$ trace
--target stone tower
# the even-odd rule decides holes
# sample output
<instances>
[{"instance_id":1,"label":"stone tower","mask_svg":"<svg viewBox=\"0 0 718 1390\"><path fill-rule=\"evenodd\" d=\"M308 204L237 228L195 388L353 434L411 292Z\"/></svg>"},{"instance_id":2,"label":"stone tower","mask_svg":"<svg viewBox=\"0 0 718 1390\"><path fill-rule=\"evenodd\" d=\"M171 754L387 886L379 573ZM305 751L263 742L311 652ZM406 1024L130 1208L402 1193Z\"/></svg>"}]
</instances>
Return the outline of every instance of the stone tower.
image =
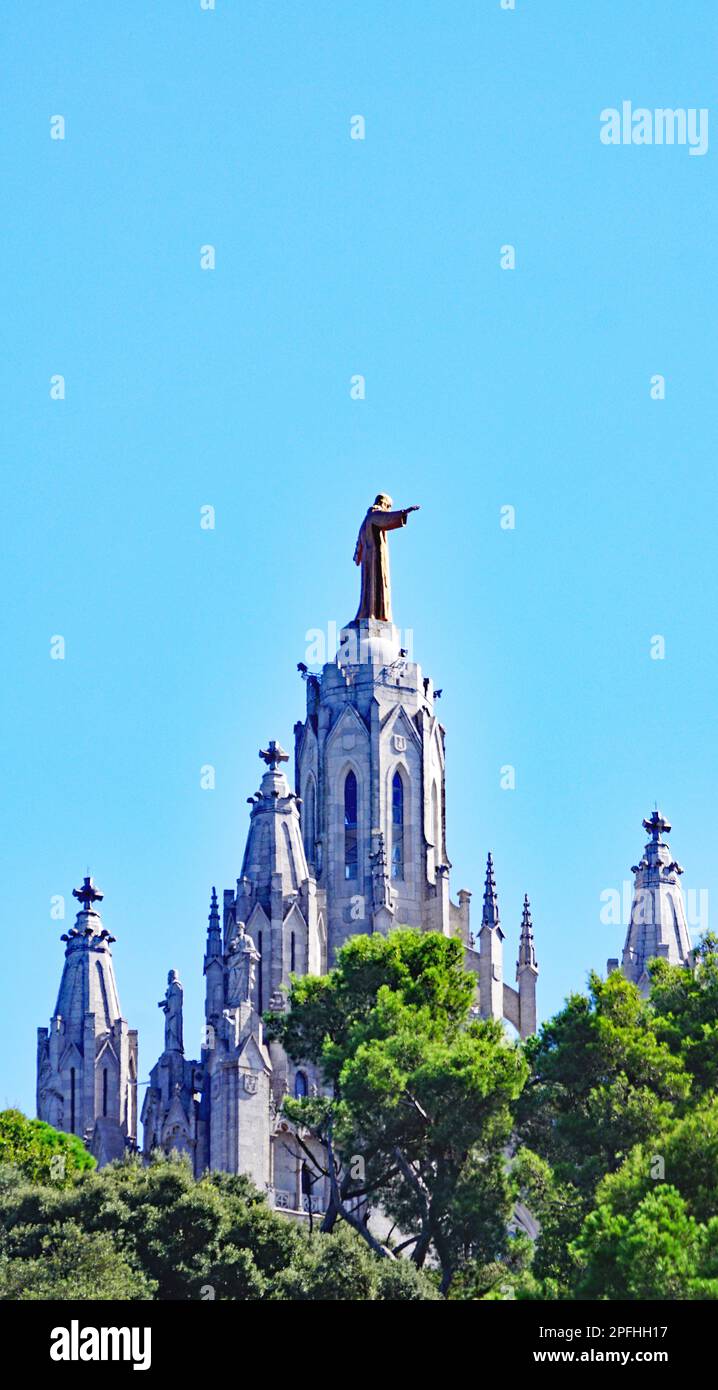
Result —
<instances>
[{"instance_id":1,"label":"stone tower","mask_svg":"<svg viewBox=\"0 0 718 1390\"><path fill-rule=\"evenodd\" d=\"M205 1037L199 1060L185 1059L182 1040L181 995L171 972L165 999L165 1048L151 1074L143 1108L144 1148L180 1149L191 1154L196 1174L208 1168L247 1173L278 1207L299 1213L322 1208L327 1198L320 1179L312 1184L305 1159L312 1142L303 1134L302 1145L281 1110L285 1096L318 1093L323 1080L312 1066L292 1062L277 1043L265 1040L261 1015L285 1009L291 975L322 974L333 968L340 947L351 937L406 926L459 938L464 947L466 966L476 975L476 1013L508 1020L523 1037L536 1029L536 967L530 911L525 898L515 989L504 982L502 933L491 855L488 863L479 950L470 931L470 891L463 889L451 901L446 836L445 733L435 709L438 692L401 642L391 614L385 530L404 526L408 512L392 512L382 493L363 521L355 557L362 565L360 612L341 632L336 655L316 671L299 664L306 687L306 714L295 726L295 779L291 788L284 769L289 756L274 739L259 754L265 766L259 788L248 800L251 810L245 851L236 887L224 890L221 907L213 888L204 956Z\"/></svg>"},{"instance_id":2,"label":"stone tower","mask_svg":"<svg viewBox=\"0 0 718 1390\"><path fill-rule=\"evenodd\" d=\"M307 701L306 719L295 726L296 789L300 799L303 843L309 870L316 880L320 917L326 929L328 966L332 965L339 947L356 932L385 931L394 923L450 933L452 921L445 836L444 732L436 713L431 682L400 645L398 631L392 623L364 617L343 628L337 657L316 674L306 673Z\"/></svg>"},{"instance_id":3,"label":"stone tower","mask_svg":"<svg viewBox=\"0 0 718 1390\"><path fill-rule=\"evenodd\" d=\"M136 1142L137 1034L122 1017L114 971L111 946L115 939L103 926L96 905L104 896L87 876L81 888L72 890L80 905L74 927L61 938L66 944L64 965L57 1002L49 1029L38 1028L37 1063L37 1116L59 1129L83 1137L100 1164L120 1156Z\"/></svg>"},{"instance_id":4,"label":"stone tower","mask_svg":"<svg viewBox=\"0 0 718 1390\"><path fill-rule=\"evenodd\" d=\"M326 968L326 935L317 906L316 886L306 863L297 795L291 790L282 767L289 757L274 739L259 755L266 765L259 790L248 799L251 809L247 842L236 889L224 890L221 916L216 891L212 890L204 959L205 993L205 1036L199 1060L185 1059L180 1030L171 1025L172 971L165 1000L165 1050L151 1072L142 1114L145 1153L157 1147L190 1153L197 1175L208 1168L248 1174L261 1190L272 1190L277 1205L302 1210L308 1199L302 1188L303 1163L280 1111L287 1093L305 1094L318 1084L313 1067L295 1067L278 1044L265 1042L261 1013L284 1008L291 974L322 973Z\"/></svg>"},{"instance_id":5,"label":"stone tower","mask_svg":"<svg viewBox=\"0 0 718 1390\"><path fill-rule=\"evenodd\" d=\"M642 858L632 869L635 876L634 893L629 924L620 967L627 978L635 983L646 996L650 989L648 962L653 958L662 958L673 964L691 966L692 953L680 880L684 870L673 858L669 846L663 837L671 831L671 825L656 808L642 823L649 836ZM608 962L609 973L618 967L619 961L614 959Z\"/></svg>"}]
</instances>

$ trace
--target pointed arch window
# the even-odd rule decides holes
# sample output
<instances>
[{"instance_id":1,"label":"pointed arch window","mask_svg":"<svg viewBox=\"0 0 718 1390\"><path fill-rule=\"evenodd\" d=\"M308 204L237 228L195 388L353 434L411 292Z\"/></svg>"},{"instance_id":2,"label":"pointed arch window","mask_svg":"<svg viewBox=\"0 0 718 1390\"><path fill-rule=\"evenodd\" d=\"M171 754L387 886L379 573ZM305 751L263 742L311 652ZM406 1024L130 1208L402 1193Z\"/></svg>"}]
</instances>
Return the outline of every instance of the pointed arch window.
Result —
<instances>
[{"instance_id":1,"label":"pointed arch window","mask_svg":"<svg viewBox=\"0 0 718 1390\"><path fill-rule=\"evenodd\" d=\"M401 880L404 878L404 787L401 775L397 769L392 780L392 828L391 851L391 879Z\"/></svg>"},{"instance_id":2,"label":"pointed arch window","mask_svg":"<svg viewBox=\"0 0 718 1390\"><path fill-rule=\"evenodd\" d=\"M76 1128L76 1070L73 1066L70 1070L70 1132L74 1133Z\"/></svg>"},{"instance_id":3,"label":"pointed arch window","mask_svg":"<svg viewBox=\"0 0 718 1390\"><path fill-rule=\"evenodd\" d=\"M434 844L434 858L435 866L438 868L442 862L441 826L439 812L439 802L437 785L435 781L432 785L432 813Z\"/></svg>"},{"instance_id":4,"label":"pointed arch window","mask_svg":"<svg viewBox=\"0 0 718 1390\"><path fill-rule=\"evenodd\" d=\"M346 880L355 880L358 876L358 795L356 774L350 770L346 777L344 787L344 876Z\"/></svg>"},{"instance_id":5,"label":"pointed arch window","mask_svg":"<svg viewBox=\"0 0 718 1390\"><path fill-rule=\"evenodd\" d=\"M303 808L303 842L308 865L312 866L315 861L316 819L316 796L313 778L310 776L307 783Z\"/></svg>"},{"instance_id":6,"label":"pointed arch window","mask_svg":"<svg viewBox=\"0 0 718 1390\"><path fill-rule=\"evenodd\" d=\"M305 1098L308 1094L308 1084L306 1074L302 1071L297 1071L294 1084L294 1092L295 1098Z\"/></svg>"},{"instance_id":7,"label":"pointed arch window","mask_svg":"<svg viewBox=\"0 0 718 1390\"><path fill-rule=\"evenodd\" d=\"M107 1117L108 1097L108 1072L107 1067L104 1067L102 1074L102 1111L103 1117Z\"/></svg>"}]
</instances>

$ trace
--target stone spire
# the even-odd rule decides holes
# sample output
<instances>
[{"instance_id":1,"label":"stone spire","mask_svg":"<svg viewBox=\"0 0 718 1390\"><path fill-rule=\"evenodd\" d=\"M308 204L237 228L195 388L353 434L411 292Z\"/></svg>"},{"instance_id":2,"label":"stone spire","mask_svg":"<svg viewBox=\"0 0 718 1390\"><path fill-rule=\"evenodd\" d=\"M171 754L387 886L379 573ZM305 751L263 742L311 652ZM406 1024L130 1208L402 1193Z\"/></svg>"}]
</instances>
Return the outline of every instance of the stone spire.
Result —
<instances>
[{"instance_id":1,"label":"stone spire","mask_svg":"<svg viewBox=\"0 0 718 1390\"><path fill-rule=\"evenodd\" d=\"M258 753L267 766L258 791L249 799L251 807L248 836L236 893L225 891L223 949L226 960L241 921L257 947L260 957L253 996L254 1009L261 1015L278 989L288 984L290 973L320 973L321 961L315 880L307 862L300 814L301 800L290 787L283 767L289 757L275 739Z\"/></svg>"},{"instance_id":2,"label":"stone spire","mask_svg":"<svg viewBox=\"0 0 718 1390\"><path fill-rule=\"evenodd\" d=\"M290 789L281 764L288 761L288 756L276 741L272 740L266 750L260 750L259 757L268 765L258 791L250 800L251 806L250 827L242 869L242 878L248 877L265 898L265 907L269 908L269 894L276 885L275 875L280 874L284 892L297 892L309 874L301 831L298 797Z\"/></svg>"},{"instance_id":3,"label":"stone spire","mask_svg":"<svg viewBox=\"0 0 718 1390\"><path fill-rule=\"evenodd\" d=\"M215 887L213 885L208 921L207 940L204 964L206 987L205 1016L207 1025L216 1024L223 1011L225 999L222 934L218 901Z\"/></svg>"},{"instance_id":4,"label":"stone spire","mask_svg":"<svg viewBox=\"0 0 718 1390\"><path fill-rule=\"evenodd\" d=\"M535 952L534 939L530 905L528 895L524 895L524 901L520 934L519 953L517 964L517 979L519 970L525 967L537 968Z\"/></svg>"},{"instance_id":5,"label":"stone spire","mask_svg":"<svg viewBox=\"0 0 718 1390\"><path fill-rule=\"evenodd\" d=\"M503 951L504 934L500 925L500 918L492 853L488 852L482 913L482 921L479 937L479 989L480 1011L483 1017L503 1018L504 1012Z\"/></svg>"},{"instance_id":6,"label":"stone spire","mask_svg":"<svg viewBox=\"0 0 718 1390\"><path fill-rule=\"evenodd\" d=\"M111 951L115 939L104 927L95 906L104 899L89 874L73 894L80 904L75 923L61 938L66 944L65 959L56 1006L49 1029L38 1029L37 1115L59 1129L84 1137L100 1163L121 1155L127 1144L134 1145L136 1137L137 1035L122 1018Z\"/></svg>"},{"instance_id":7,"label":"stone spire","mask_svg":"<svg viewBox=\"0 0 718 1390\"><path fill-rule=\"evenodd\" d=\"M522 1038L532 1035L536 1030L537 1023L536 1002L536 983L538 975L538 969L535 951L533 928L530 905L527 894L524 898L516 972L519 1000L519 1031Z\"/></svg>"},{"instance_id":8,"label":"stone spire","mask_svg":"<svg viewBox=\"0 0 718 1390\"><path fill-rule=\"evenodd\" d=\"M482 926L498 927L500 923L498 901L492 854L490 850L487 857L482 916Z\"/></svg>"},{"instance_id":9,"label":"stone spire","mask_svg":"<svg viewBox=\"0 0 718 1390\"><path fill-rule=\"evenodd\" d=\"M634 894L630 920L622 957L622 969L626 977L638 985L642 993L647 994L650 988L648 964L652 958L663 958L674 964L689 966L692 960L691 947L680 881L684 869L673 858L665 837L671 830L671 825L657 808L641 823L649 836L642 858L631 868L635 876Z\"/></svg>"},{"instance_id":10,"label":"stone spire","mask_svg":"<svg viewBox=\"0 0 718 1390\"><path fill-rule=\"evenodd\" d=\"M370 854L372 869L372 930L387 933L393 924L394 916L393 897L390 883L385 840L383 831L375 833L375 848Z\"/></svg>"}]
</instances>

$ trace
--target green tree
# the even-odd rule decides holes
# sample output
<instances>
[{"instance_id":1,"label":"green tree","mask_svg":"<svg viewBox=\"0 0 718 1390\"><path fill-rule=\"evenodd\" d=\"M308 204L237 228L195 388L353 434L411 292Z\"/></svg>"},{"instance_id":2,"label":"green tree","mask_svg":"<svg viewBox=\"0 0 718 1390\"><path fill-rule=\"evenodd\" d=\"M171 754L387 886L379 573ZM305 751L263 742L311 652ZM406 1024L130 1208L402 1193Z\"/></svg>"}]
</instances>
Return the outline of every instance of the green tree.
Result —
<instances>
[{"instance_id":1,"label":"green tree","mask_svg":"<svg viewBox=\"0 0 718 1390\"><path fill-rule=\"evenodd\" d=\"M291 1264L278 1276L275 1286L275 1297L289 1301L323 1300L328 1301L410 1301L439 1299L440 1295L431 1279L406 1260L391 1261L377 1259L358 1235L346 1226L342 1226L331 1235L315 1232L302 1242Z\"/></svg>"},{"instance_id":2,"label":"green tree","mask_svg":"<svg viewBox=\"0 0 718 1390\"><path fill-rule=\"evenodd\" d=\"M95 1162L79 1137L58 1131L43 1121L28 1118L15 1108L0 1112L0 1165L14 1165L30 1182L70 1182L76 1174L95 1168Z\"/></svg>"},{"instance_id":3,"label":"green tree","mask_svg":"<svg viewBox=\"0 0 718 1390\"><path fill-rule=\"evenodd\" d=\"M632 1148L666 1131L691 1092L691 1077L676 1049L658 1034L654 1009L618 971L605 980L592 973L587 996L571 995L563 1009L525 1044L531 1075L517 1105L517 1132L524 1146L544 1162L543 1171L524 1160L517 1169L524 1199L541 1224L533 1271L551 1296L568 1296L576 1269L571 1244L591 1208L599 1181L619 1169Z\"/></svg>"},{"instance_id":4,"label":"green tree","mask_svg":"<svg viewBox=\"0 0 718 1390\"><path fill-rule=\"evenodd\" d=\"M327 1149L332 1201L323 1229L331 1230L338 1216L354 1227L378 1255L392 1256L393 1250L370 1233L366 1216L369 1204L380 1206L393 1221L418 1268L432 1251L442 1270L441 1290L446 1293L457 1270L467 1261L497 1259L505 1249L514 1188L503 1153L511 1132L511 1107L525 1080L526 1068L520 1049L508 1041L499 1022L474 1020L469 1016L476 980L464 969L462 944L437 934L400 929L385 937L379 935L355 937L340 950L335 968L323 978L305 977L292 982L289 1014L270 1018L269 1027L296 1060L318 1063L332 1095L284 1102L287 1115L318 1138Z\"/></svg>"},{"instance_id":5,"label":"green tree","mask_svg":"<svg viewBox=\"0 0 718 1390\"><path fill-rule=\"evenodd\" d=\"M156 1286L123 1257L109 1233L85 1232L76 1221L70 1221L40 1236L38 1255L11 1259L6 1254L0 1257L0 1299L17 1301L42 1300L152 1300Z\"/></svg>"},{"instance_id":6,"label":"green tree","mask_svg":"<svg viewBox=\"0 0 718 1390\"><path fill-rule=\"evenodd\" d=\"M654 1012L656 1034L682 1062L693 1079L692 1095L715 1092L718 1087L718 937L708 933L696 949L695 969L691 970L669 964L664 960L653 961L651 968L652 983L650 1001Z\"/></svg>"},{"instance_id":7,"label":"green tree","mask_svg":"<svg viewBox=\"0 0 718 1390\"><path fill-rule=\"evenodd\" d=\"M434 1287L410 1267L389 1279L381 1262L356 1237L351 1251L331 1237L311 1238L306 1231L270 1209L248 1178L216 1172L195 1180L186 1159L159 1157L146 1167L136 1158L82 1174L69 1186L32 1183L17 1177L0 1191L0 1298L129 1299L252 1301L293 1297L324 1299L369 1298L412 1299L437 1296Z\"/></svg>"},{"instance_id":8,"label":"green tree","mask_svg":"<svg viewBox=\"0 0 718 1390\"><path fill-rule=\"evenodd\" d=\"M698 1223L689 1213L682 1197L672 1186L665 1186L646 1195L629 1217L602 1202L588 1216L573 1251L581 1270L576 1282L576 1297L585 1299L654 1300L718 1299L718 1217L714 1217L706 1224Z\"/></svg>"},{"instance_id":9,"label":"green tree","mask_svg":"<svg viewBox=\"0 0 718 1390\"><path fill-rule=\"evenodd\" d=\"M616 1173L606 1176L597 1190L597 1202L608 1206L617 1213L629 1217L645 1197L665 1184L675 1189L685 1203L688 1213L702 1223L707 1223L718 1211L718 1097L712 1096L668 1126L663 1133L634 1148Z\"/></svg>"},{"instance_id":10,"label":"green tree","mask_svg":"<svg viewBox=\"0 0 718 1390\"><path fill-rule=\"evenodd\" d=\"M633 1145L660 1131L690 1091L691 1081L680 1058L656 1034L654 1012L632 983L615 971L606 981L592 973L588 996L572 995L561 1012L543 1026L536 1037L528 1040L526 1049L532 1072L518 1107L518 1121L525 1144L550 1162L559 1181L568 1181L589 1197L604 1174L617 1169Z\"/></svg>"}]
</instances>

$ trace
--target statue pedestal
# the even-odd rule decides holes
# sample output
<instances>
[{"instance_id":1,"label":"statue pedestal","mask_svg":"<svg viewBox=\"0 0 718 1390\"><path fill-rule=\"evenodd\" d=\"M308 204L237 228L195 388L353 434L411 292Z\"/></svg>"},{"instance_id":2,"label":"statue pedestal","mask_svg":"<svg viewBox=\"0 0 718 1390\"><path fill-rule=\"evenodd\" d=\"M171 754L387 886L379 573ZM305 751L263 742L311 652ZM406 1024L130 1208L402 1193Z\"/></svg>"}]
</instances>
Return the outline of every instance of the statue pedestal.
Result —
<instances>
[{"instance_id":1,"label":"statue pedestal","mask_svg":"<svg viewBox=\"0 0 718 1390\"><path fill-rule=\"evenodd\" d=\"M390 664L399 657L400 647L399 631L394 624L371 618L356 620L346 625L340 632L340 643L336 661L340 666L359 665L385 666Z\"/></svg>"}]
</instances>

